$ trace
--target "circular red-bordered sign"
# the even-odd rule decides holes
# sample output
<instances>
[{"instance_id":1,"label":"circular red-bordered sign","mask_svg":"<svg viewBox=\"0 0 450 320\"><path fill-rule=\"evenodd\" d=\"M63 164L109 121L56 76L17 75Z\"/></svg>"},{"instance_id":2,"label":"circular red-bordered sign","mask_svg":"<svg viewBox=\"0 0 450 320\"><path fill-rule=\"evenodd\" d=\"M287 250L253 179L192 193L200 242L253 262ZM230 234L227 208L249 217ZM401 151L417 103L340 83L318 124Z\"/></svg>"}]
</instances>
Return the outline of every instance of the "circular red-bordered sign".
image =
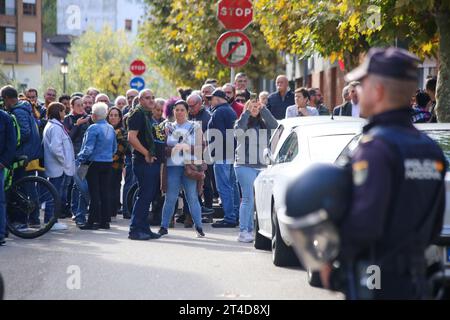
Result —
<instances>
[{"instance_id":1,"label":"circular red-bordered sign","mask_svg":"<svg viewBox=\"0 0 450 320\"><path fill-rule=\"evenodd\" d=\"M146 65L143 61L139 60L134 60L130 66L130 71L131 71L133 75L138 76L143 75L146 71Z\"/></svg>"},{"instance_id":2,"label":"circular red-bordered sign","mask_svg":"<svg viewBox=\"0 0 450 320\"><path fill-rule=\"evenodd\" d=\"M231 67L240 67L245 65L249 60L251 56L252 52L252 47L251 43L249 39L244 33L235 31L230 31L222 34L217 43L216 50L217 55L219 62L226 66Z\"/></svg>"}]
</instances>

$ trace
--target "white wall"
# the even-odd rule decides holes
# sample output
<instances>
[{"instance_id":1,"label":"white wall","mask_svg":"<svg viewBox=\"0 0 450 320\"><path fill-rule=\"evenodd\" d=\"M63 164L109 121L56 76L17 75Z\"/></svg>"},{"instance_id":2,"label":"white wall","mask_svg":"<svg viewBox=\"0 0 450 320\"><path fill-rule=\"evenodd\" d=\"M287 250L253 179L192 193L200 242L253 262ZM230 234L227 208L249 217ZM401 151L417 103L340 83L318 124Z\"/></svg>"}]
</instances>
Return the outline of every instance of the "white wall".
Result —
<instances>
[{"instance_id":1,"label":"white wall","mask_svg":"<svg viewBox=\"0 0 450 320\"><path fill-rule=\"evenodd\" d=\"M90 27L99 32L105 24L109 24L114 31L121 30L125 30L125 20L129 19L133 21L132 32L130 32L130 37L136 37L138 28L138 22L143 14L144 0L57 0L57 34L65 34L79 36Z\"/></svg>"},{"instance_id":2,"label":"white wall","mask_svg":"<svg viewBox=\"0 0 450 320\"><path fill-rule=\"evenodd\" d=\"M139 21L143 21L142 17L143 17L144 13L145 5L143 0L117 0L117 9L116 22L117 30L125 30L125 20L133 20L132 27L132 31L129 33L131 37L136 37L137 35L139 25Z\"/></svg>"},{"instance_id":3,"label":"white wall","mask_svg":"<svg viewBox=\"0 0 450 320\"><path fill-rule=\"evenodd\" d=\"M41 78L42 66L40 65L9 65L5 64L1 65L2 71L10 78L16 80L18 84L26 84L28 88L32 87L37 88L41 88L41 82L42 76Z\"/></svg>"}]
</instances>

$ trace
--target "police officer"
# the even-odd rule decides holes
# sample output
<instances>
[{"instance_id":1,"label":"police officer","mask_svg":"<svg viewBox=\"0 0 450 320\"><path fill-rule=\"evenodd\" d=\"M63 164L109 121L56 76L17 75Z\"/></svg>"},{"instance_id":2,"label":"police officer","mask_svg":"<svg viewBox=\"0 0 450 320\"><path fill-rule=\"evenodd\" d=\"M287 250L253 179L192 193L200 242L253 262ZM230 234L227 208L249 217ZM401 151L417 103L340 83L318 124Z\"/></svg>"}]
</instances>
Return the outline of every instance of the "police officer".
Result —
<instances>
[{"instance_id":1,"label":"police officer","mask_svg":"<svg viewBox=\"0 0 450 320\"><path fill-rule=\"evenodd\" d=\"M339 226L339 233L341 242L339 260L346 276L345 292L348 299L427 299L425 250L439 235L442 229L445 204L445 191L444 178L447 166L443 153L436 143L415 128L411 122L409 102L411 96L417 88L417 70L418 58L404 50L395 48L375 49L370 51L363 65L347 75L347 81L362 81L359 90L361 113L370 120L363 132L363 136L358 147L351 156L350 163L353 173L353 194L350 209ZM367 277L373 275L369 270L370 265L378 267L380 283L370 290L361 291L361 285ZM321 278L324 285L329 287L332 270L331 264L321 269Z\"/></svg>"}]
</instances>

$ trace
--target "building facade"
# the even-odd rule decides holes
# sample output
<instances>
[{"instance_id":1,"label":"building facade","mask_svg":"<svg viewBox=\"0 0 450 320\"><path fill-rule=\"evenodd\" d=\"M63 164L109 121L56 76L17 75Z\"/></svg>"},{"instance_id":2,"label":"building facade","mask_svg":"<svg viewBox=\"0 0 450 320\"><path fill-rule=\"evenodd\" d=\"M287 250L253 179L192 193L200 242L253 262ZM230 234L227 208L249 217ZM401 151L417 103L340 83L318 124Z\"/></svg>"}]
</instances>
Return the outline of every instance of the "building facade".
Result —
<instances>
[{"instance_id":1,"label":"building facade","mask_svg":"<svg viewBox=\"0 0 450 320\"><path fill-rule=\"evenodd\" d=\"M42 23L41 0L0 0L0 67L3 73L21 89L29 87L40 87L41 82L42 42Z\"/></svg>"},{"instance_id":2,"label":"building facade","mask_svg":"<svg viewBox=\"0 0 450 320\"><path fill-rule=\"evenodd\" d=\"M325 59L318 54L316 54L306 59L300 60L295 56L286 55L286 74L290 82L292 87L320 88L324 97L324 104L329 107L330 111L343 103L342 93L343 89L347 84L345 81L345 76L350 70L343 69L338 62L332 63L327 59ZM418 88L423 88L428 77L437 76L438 68L436 59L426 59L418 68Z\"/></svg>"},{"instance_id":3,"label":"building facade","mask_svg":"<svg viewBox=\"0 0 450 320\"><path fill-rule=\"evenodd\" d=\"M137 36L140 22L144 13L145 4L143 0L57 0L57 35L66 35L79 36L91 28L99 33L104 25L109 25L114 31L123 30L132 38Z\"/></svg>"}]
</instances>

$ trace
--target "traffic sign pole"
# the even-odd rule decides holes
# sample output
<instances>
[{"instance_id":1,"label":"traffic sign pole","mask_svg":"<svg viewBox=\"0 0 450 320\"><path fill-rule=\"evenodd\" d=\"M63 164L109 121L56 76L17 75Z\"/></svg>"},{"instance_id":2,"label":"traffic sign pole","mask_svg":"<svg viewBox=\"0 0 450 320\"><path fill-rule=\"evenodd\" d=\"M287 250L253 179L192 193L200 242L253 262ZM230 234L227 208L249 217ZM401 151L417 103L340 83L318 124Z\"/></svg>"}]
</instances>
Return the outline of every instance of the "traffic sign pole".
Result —
<instances>
[{"instance_id":1,"label":"traffic sign pole","mask_svg":"<svg viewBox=\"0 0 450 320\"><path fill-rule=\"evenodd\" d=\"M231 67L231 79L230 83L233 84L234 84L236 75L236 69L233 67Z\"/></svg>"},{"instance_id":2,"label":"traffic sign pole","mask_svg":"<svg viewBox=\"0 0 450 320\"><path fill-rule=\"evenodd\" d=\"M249 0L220 0L218 3L217 17L222 26L227 29L236 31L245 29L253 22L253 3ZM243 33L231 32L233 35L228 34L228 36L238 38L237 42L229 42L224 44L230 46L224 50L227 52L223 55L224 48L222 48L222 43L227 40L223 39L227 34L222 35L219 40L217 46L217 52L219 60L222 64L231 66L231 83L235 83L236 67L245 65L248 61L251 55L252 50L250 41L248 39ZM242 60L234 63L232 58L234 53L240 50L241 46L245 46L246 53Z\"/></svg>"}]
</instances>

